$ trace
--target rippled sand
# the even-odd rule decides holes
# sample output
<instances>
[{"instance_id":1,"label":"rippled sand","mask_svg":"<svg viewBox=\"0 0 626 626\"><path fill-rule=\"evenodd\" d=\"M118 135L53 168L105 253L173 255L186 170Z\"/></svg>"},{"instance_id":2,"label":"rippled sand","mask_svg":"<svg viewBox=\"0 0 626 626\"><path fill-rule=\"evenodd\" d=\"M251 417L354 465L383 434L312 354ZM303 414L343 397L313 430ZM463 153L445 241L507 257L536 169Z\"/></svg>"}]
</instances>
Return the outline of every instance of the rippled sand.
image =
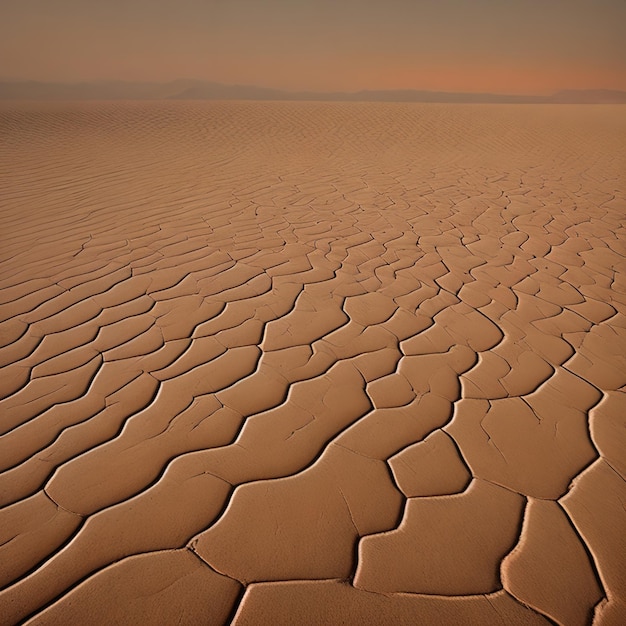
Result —
<instances>
[{"instance_id":1,"label":"rippled sand","mask_svg":"<svg viewBox=\"0 0 626 626\"><path fill-rule=\"evenodd\" d=\"M0 289L0 623L66 624L296 624L505 623L618 624L626 621L626 264L626 107L308 103L160 103L2 104L0 110Z\"/></svg>"}]
</instances>

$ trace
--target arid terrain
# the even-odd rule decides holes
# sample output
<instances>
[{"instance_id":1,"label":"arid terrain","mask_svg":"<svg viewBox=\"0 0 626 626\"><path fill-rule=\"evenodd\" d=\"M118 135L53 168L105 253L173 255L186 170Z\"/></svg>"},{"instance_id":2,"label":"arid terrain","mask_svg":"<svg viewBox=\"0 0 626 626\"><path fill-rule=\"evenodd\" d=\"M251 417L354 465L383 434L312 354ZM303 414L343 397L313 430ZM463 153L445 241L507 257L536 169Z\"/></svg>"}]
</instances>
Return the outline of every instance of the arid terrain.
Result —
<instances>
[{"instance_id":1,"label":"arid terrain","mask_svg":"<svg viewBox=\"0 0 626 626\"><path fill-rule=\"evenodd\" d=\"M625 624L626 616L626 106L257 102L149 102L3 103L0 107L0 624L315 624Z\"/></svg>"}]
</instances>

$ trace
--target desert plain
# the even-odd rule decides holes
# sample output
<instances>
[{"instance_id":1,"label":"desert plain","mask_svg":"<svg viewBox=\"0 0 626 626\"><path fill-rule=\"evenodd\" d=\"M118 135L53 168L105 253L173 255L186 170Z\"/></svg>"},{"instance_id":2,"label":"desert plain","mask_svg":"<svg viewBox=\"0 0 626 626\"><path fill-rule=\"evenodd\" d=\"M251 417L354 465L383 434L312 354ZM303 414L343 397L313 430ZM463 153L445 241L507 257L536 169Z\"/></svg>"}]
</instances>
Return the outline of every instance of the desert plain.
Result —
<instances>
[{"instance_id":1,"label":"desert plain","mask_svg":"<svg viewBox=\"0 0 626 626\"><path fill-rule=\"evenodd\" d=\"M253 102L141 102L7 103L0 104L0 624L103 624L624 624L626 618L626 106Z\"/></svg>"}]
</instances>

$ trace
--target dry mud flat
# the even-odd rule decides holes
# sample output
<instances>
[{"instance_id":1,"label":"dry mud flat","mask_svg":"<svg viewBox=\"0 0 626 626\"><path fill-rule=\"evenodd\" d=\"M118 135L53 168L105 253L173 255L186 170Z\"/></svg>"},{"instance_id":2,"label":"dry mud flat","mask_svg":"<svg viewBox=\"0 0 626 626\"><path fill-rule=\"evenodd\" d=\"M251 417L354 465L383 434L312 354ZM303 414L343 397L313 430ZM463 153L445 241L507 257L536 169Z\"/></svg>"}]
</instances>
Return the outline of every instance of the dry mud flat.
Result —
<instances>
[{"instance_id":1,"label":"dry mud flat","mask_svg":"<svg viewBox=\"0 0 626 626\"><path fill-rule=\"evenodd\" d=\"M0 623L5 624L181 623L186 624L536 624L621 624L626 618L626 408L625 107L280 103L86 103L2 105L0 110L1 230L0 264Z\"/></svg>"}]
</instances>

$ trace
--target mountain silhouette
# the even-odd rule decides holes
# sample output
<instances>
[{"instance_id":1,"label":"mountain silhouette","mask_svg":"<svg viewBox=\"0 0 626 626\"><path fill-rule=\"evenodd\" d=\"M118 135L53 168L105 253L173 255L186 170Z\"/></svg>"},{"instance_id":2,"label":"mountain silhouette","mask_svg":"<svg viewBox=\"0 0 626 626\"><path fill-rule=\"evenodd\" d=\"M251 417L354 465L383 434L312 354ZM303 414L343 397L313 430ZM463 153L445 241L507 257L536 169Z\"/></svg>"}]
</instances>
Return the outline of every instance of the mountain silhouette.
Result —
<instances>
[{"instance_id":1,"label":"mountain silhouette","mask_svg":"<svg viewBox=\"0 0 626 626\"><path fill-rule=\"evenodd\" d=\"M34 81L0 81L0 100L160 100L164 99L185 100L241 100L336 101L409 102L456 103L524 103L595 104L626 104L626 92L606 89L584 90L563 90L547 96L484 93L450 92L419 90L363 90L355 92L330 91L326 92L306 91L290 91L251 85L233 85L193 79L182 79L162 83L154 82L105 81L99 82L53 83Z\"/></svg>"}]
</instances>

